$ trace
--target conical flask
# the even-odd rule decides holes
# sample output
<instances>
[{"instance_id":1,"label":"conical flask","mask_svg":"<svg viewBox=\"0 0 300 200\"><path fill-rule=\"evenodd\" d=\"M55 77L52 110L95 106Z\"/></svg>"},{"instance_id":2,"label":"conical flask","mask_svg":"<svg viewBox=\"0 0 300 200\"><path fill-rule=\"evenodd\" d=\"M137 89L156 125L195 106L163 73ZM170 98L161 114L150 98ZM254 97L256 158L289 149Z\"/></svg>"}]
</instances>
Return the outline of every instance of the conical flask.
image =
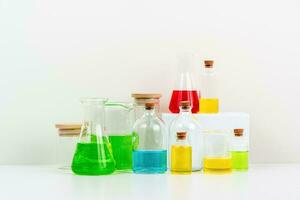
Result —
<instances>
[{"instance_id":1,"label":"conical flask","mask_svg":"<svg viewBox=\"0 0 300 200\"><path fill-rule=\"evenodd\" d=\"M169 105L169 108L170 112L175 113L179 113L180 109L179 110L180 102L183 101L189 101L191 106L191 109L192 113L197 113L199 110L199 97L197 89L194 86L194 84L192 76L192 56L189 54L183 54L179 56L178 57L178 75L175 88L173 90L171 98Z\"/></svg>"},{"instance_id":2,"label":"conical flask","mask_svg":"<svg viewBox=\"0 0 300 200\"><path fill-rule=\"evenodd\" d=\"M100 98L85 98L81 100L84 111L84 120L83 122L79 140L74 154L72 165L72 170L75 174L82 175L101 175L110 174L115 171L115 163L112 152L110 143L107 137L104 133L104 129L105 105L106 99Z\"/></svg>"}]
</instances>

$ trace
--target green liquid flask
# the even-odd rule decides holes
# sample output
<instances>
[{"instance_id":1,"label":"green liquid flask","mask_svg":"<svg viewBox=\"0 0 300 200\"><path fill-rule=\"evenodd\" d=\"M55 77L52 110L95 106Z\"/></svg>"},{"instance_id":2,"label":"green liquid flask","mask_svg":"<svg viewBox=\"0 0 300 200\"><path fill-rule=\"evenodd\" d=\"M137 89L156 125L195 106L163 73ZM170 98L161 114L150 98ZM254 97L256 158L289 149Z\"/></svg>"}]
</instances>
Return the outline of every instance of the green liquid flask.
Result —
<instances>
[{"instance_id":1,"label":"green liquid flask","mask_svg":"<svg viewBox=\"0 0 300 200\"><path fill-rule=\"evenodd\" d=\"M231 151L232 163L232 168L235 170L247 170L248 168L248 144L246 139L245 138L243 132L245 131L242 129L234 129L234 137L232 143Z\"/></svg>"},{"instance_id":2,"label":"green liquid flask","mask_svg":"<svg viewBox=\"0 0 300 200\"><path fill-rule=\"evenodd\" d=\"M105 109L106 113L105 118L105 128L109 138L112 148L113 155L116 162L116 170L132 170L132 137L131 130L133 126L134 122L134 107L132 103L116 102L107 102L105 105Z\"/></svg>"},{"instance_id":3,"label":"green liquid flask","mask_svg":"<svg viewBox=\"0 0 300 200\"><path fill-rule=\"evenodd\" d=\"M81 130L79 141L77 144L72 163L72 170L75 174L80 175L104 175L113 173L115 170L115 162L112 151L110 143L108 137L104 133L104 118L105 114L104 105L106 100L99 98L87 98L80 100L84 108L84 121Z\"/></svg>"}]
</instances>

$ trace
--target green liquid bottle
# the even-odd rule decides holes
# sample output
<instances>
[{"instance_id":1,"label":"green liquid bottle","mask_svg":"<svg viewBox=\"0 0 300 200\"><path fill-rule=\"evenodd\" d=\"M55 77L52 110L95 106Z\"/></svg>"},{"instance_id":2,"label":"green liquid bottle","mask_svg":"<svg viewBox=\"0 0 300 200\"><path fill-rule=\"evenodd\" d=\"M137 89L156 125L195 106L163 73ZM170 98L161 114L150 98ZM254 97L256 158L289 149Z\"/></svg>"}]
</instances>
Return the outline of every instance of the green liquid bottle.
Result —
<instances>
[{"instance_id":1,"label":"green liquid bottle","mask_svg":"<svg viewBox=\"0 0 300 200\"><path fill-rule=\"evenodd\" d=\"M132 146L133 148L132 141L132 135L110 135L109 138L110 143L111 143L113 155L116 162L116 169L121 170L131 170L132 168Z\"/></svg>"},{"instance_id":2,"label":"green liquid bottle","mask_svg":"<svg viewBox=\"0 0 300 200\"><path fill-rule=\"evenodd\" d=\"M115 170L115 162L112 153L110 145L106 138L103 138L101 143L95 142L87 142L89 143L82 142L78 143L77 146L73 159L72 166L72 170L75 174L82 175L101 175L110 174L114 172Z\"/></svg>"},{"instance_id":3,"label":"green liquid bottle","mask_svg":"<svg viewBox=\"0 0 300 200\"><path fill-rule=\"evenodd\" d=\"M237 170L248 170L248 143L243 134L244 130L242 129L234 129L234 136L235 136L233 140L231 155L232 161L232 169Z\"/></svg>"}]
</instances>

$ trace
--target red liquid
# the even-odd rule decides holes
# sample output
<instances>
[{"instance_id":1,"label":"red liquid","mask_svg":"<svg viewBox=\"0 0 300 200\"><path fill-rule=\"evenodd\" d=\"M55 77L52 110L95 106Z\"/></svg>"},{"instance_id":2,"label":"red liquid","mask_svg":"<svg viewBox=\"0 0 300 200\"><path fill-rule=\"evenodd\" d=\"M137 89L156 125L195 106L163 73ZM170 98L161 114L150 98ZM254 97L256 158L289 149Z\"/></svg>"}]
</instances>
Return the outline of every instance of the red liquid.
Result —
<instances>
[{"instance_id":1,"label":"red liquid","mask_svg":"<svg viewBox=\"0 0 300 200\"><path fill-rule=\"evenodd\" d=\"M174 90L172 94L172 95L169 106L169 110L173 113L179 113L180 109L179 111L180 102L183 101L189 101L191 105L192 109L192 113L198 113L199 109L199 99L198 94L196 90Z\"/></svg>"}]
</instances>

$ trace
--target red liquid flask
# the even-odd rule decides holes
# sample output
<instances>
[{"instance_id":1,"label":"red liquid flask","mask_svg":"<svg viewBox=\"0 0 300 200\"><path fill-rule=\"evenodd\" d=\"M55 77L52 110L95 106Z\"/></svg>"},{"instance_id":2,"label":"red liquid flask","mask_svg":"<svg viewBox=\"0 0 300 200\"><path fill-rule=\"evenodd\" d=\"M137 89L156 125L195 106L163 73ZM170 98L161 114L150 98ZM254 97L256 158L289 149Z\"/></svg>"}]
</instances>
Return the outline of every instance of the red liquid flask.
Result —
<instances>
[{"instance_id":1,"label":"red liquid flask","mask_svg":"<svg viewBox=\"0 0 300 200\"><path fill-rule=\"evenodd\" d=\"M179 111L180 102L183 101L189 101L191 105L192 111L192 113L198 113L199 111L199 99L198 92L195 90L173 90L172 95L169 106L169 110L173 113L179 113L180 109Z\"/></svg>"},{"instance_id":2,"label":"red liquid flask","mask_svg":"<svg viewBox=\"0 0 300 200\"><path fill-rule=\"evenodd\" d=\"M192 113L198 113L199 111L199 101L200 95L198 95L198 92L196 88L194 88L194 83L192 77L192 61L193 59L191 54L182 54L178 56L178 75L175 89L173 90L172 95L170 102L169 107L170 112L175 113L179 113L179 108L181 100L182 101L189 101L192 109Z\"/></svg>"}]
</instances>

